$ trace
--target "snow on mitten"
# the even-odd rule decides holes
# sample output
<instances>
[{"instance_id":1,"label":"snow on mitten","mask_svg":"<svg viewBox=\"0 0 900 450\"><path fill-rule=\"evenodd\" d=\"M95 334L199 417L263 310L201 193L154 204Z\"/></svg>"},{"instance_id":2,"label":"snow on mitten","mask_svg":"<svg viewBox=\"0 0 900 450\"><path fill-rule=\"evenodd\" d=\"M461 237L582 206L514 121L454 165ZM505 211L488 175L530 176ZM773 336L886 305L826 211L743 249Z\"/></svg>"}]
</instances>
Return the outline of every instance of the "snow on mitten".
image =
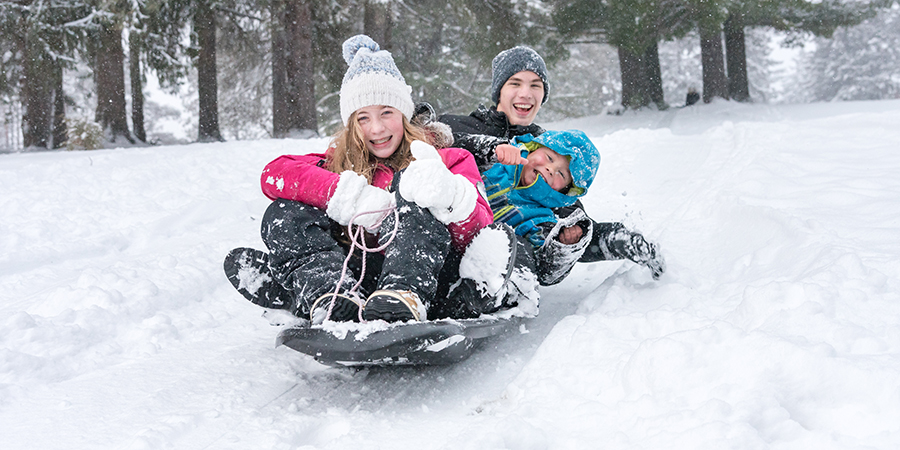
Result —
<instances>
[{"instance_id":1,"label":"snow on mitten","mask_svg":"<svg viewBox=\"0 0 900 450\"><path fill-rule=\"evenodd\" d=\"M380 226L383 220L396 206L394 194L378 187L368 185L363 188L357 201L356 207L358 216L351 220L352 224L361 226L370 232L375 232Z\"/></svg>"},{"instance_id":2,"label":"snow on mitten","mask_svg":"<svg viewBox=\"0 0 900 450\"><path fill-rule=\"evenodd\" d=\"M438 220L445 224L449 224L466 219L474 210L478 194L474 185L464 176L450 172L433 146L421 141L412 141L411 146L412 155L416 158L405 170L400 180L399 191L403 198L429 210Z\"/></svg>"},{"instance_id":3,"label":"snow on mitten","mask_svg":"<svg viewBox=\"0 0 900 450\"><path fill-rule=\"evenodd\" d=\"M462 175L454 174L447 187L448 194L452 193L452 202L447 208L441 209L434 207L429 208L435 218L445 224L449 224L462 221L468 218L474 210L477 202L478 194L476 187L466 178Z\"/></svg>"},{"instance_id":4,"label":"snow on mitten","mask_svg":"<svg viewBox=\"0 0 900 450\"><path fill-rule=\"evenodd\" d=\"M370 185L366 178L352 171L344 171L340 175L335 191L328 203L326 213L330 218L342 225L349 225L352 219L354 224L362 226L369 231L374 231L395 205L394 195L387 191Z\"/></svg>"}]
</instances>

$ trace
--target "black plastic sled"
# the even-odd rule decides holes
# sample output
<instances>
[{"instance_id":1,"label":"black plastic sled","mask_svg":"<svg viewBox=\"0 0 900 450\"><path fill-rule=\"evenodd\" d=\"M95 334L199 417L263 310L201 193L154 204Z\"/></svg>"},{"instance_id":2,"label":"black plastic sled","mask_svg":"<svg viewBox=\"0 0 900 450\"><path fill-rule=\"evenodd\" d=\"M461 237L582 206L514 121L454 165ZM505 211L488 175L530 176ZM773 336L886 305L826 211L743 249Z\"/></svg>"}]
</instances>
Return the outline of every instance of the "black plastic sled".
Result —
<instances>
[{"instance_id":1,"label":"black plastic sled","mask_svg":"<svg viewBox=\"0 0 900 450\"><path fill-rule=\"evenodd\" d=\"M410 322L399 324L384 324L383 328L371 323L362 325L354 324L342 331L334 328L304 324L285 328L278 334L276 345L284 345L299 352L312 356L321 363L332 366L430 365L445 365L459 362L470 356L485 339L507 332L517 326L520 318L489 318L455 320L451 319L422 322Z\"/></svg>"}]
</instances>

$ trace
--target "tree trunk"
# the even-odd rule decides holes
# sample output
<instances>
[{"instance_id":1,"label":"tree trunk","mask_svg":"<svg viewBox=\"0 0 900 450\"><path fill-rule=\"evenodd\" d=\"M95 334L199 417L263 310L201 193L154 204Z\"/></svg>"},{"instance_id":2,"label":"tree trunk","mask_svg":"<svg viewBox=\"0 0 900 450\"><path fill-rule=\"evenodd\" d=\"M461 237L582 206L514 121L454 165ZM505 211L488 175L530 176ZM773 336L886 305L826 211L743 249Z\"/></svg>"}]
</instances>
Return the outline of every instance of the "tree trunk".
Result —
<instances>
[{"instance_id":1,"label":"tree trunk","mask_svg":"<svg viewBox=\"0 0 900 450\"><path fill-rule=\"evenodd\" d=\"M122 31L120 25L110 24L102 24L99 32L100 40L95 63L94 73L97 96L97 107L95 119L103 128L110 142L115 142L117 137L121 136L130 142L134 143L128 128L125 97L124 74L124 53L122 45Z\"/></svg>"},{"instance_id":2,"label":"tree trunk","mask_svg":"<svg viewBox=\"0 0 900 450\"><path fill-rule=\"evenodd\" d=\"M53 69L53 81L54 83L52 92L53 104L52 131L52 148L57 149L61 148L66 145L68 139L65 109L65 97L63 89L63 71L62 64L57 60L52 63Z\"/></svg>"},{"instance_id":3,"label":"tree trunk","mask_svg":"<svg viewBox=\"0 0 900 450\"><path fill-rule=\"evenodd\" d=\"M216 19L215 12L208 1L199 1L193 19L193 27L199 49L197 60L199 105L198 141L202 142L223 141L219 128L218 120L216 50Z\"/></svg>"},{"instance_id":4,"label":"tree trunk","mask_svg":"<svg viewBox=\"0 0 900 450\"><path fill-rule=\"evenodd\" d=\"M272 6L273 25L272 38L272 82L273 114L273 136L279 138L286 136L290 128L290 122L288 114L289 106L287 95L287 70L288 50L286 46L286 32L284 28L285 20L285 7L281 2L273 1Z\"/></svg>"},{"instance_id":5,"label":"tree trunk","mask_svg":"<svg viewBox=\"0 0 900 450\"><path fill-rule=\"evenodd\" d=\"M365 4L364 19L364 33L370 37L379 44L382 49L389 50L392 48L392 8L390 0L366 0Z\"/></svg>"},{"instance_id":6,"label":"tree trunk","mask_svg":"<svg viewBox=\"0 0 900 450\"><path fill-rule=\"evenodd\" d=\"M29 40L28 31L23 29L23 38L18 41L23 56L23 70L21 82L21 93L24 110L22 120L23 147L28 148L32 147L41 148L52 148L52 137L51 128L53 107L52 94L53 80L51 66L45 59L37 45Z\"/></svg>"},{"instance_id":7,"label":"tree trunk","mask_svg":"<svg viewBox=\"0 0 900 450\"><path fill-rule=\"evenodd\" d=\"M664 110L669 108L665 102L661 76L661 70L658 47L658 43L656 41L645 51L643 59L644 77L649 100L656 105L659 110Z\"/></svg>"},{"instance_id":8,"label":"tree trunk","mask_svg":"<svg viewBox=\"0 0 900 450\"><path fill-rule=\"evenodd\" d=\"M281 92L281 99L273 104L273 130L275 137L309 137L317 135L316 99L315 94L315 70L312 31L313 27L311 6L307 0L289 0L283 3L283 14L279 14L282 29L281 36L273 41L273 93Z\"/></svg>"},{"instance_id":9,"label":"tree trunk","mask_svg":"<svg viewBox=\"0 0 900 450\"><path fill-rule=\"evenodd\" d=\"M622 86L622 106L628 109L639 109L650 104L650 99L645 90L644 73L640 56L623 47L618 47L618 51Z\"/></svg>"},{"instance_id":10,"label":"tree trunk","mask_svg":"<svg viewBox=\"0 0 900 450\"><path fill-rule=\"evenodd\" d=\"M731 99L742 102L750 101L748 77L746 63L745 35L742 16L736 12L730 15L724 24L725 47L727 63L728 93Z\"/></svg>"},{"instance_id":11,"label":"tree trunk","mask_svg":"<svg viewBox=\"0 0 900 450\"><path fill-rule=\"evenodd\" d=\"M146 137L144 119L144 97L142 89L143 79L141 72L141 67L140 56L142 48L142 35L134 31L129 37L129 67L131 88L132 106L132 126L135 137L142 142L146 142Z\"/></svg>"},{"instance_id":12,"label":"tree trunk","mask_svg":"<svg viewBox=\"0 0 900 450\"><path fill-rule=\"evenodd\" d=\"M703 87L703 101L707 103L711 102L714 97L728 98L727 83L725 72L722 44L722 33L719 25L712 27L708 27L700 26L700 32Z\"/></svg>"},{"instance_id":13,"label":"tree trunk","mask_svg":"<svg viewBox=\"0 0 900 450\"><path fill-rule=\"evenodd\" d=\"M660 111L668 108L664 100L658 49L658 44L654 42L639 55L624 47L618 47L622 85L622 105L627 109L639 109L654 103Z\"/></svg>"}]
</instances>

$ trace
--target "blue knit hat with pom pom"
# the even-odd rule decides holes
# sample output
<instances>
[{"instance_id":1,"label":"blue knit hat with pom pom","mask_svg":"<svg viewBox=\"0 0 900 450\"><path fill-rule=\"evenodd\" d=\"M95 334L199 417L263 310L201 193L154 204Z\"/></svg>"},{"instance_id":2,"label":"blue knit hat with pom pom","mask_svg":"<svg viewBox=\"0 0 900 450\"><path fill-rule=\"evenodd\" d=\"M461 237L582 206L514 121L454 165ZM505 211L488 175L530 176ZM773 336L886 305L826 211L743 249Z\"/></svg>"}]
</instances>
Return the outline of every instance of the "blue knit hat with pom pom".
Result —
<instances>
[{"instance_id":1,"label":"blue knit hat with pom pom","mask_svg":"<svg viewBox=\"0 0 900 450\"><path fill-rule=\"evenodd\" d=\"M411 87L407 85L404 78L396 66L390 53L381 49L377 43L366 35L357 35L343 42L343 57L349 67L343 79L340 95L340 107L343 124L347 125L350 116L360 108L376 105L393 106L409 120L412 116L415 107L411 97Z\"/></svg>"}]
</instances>

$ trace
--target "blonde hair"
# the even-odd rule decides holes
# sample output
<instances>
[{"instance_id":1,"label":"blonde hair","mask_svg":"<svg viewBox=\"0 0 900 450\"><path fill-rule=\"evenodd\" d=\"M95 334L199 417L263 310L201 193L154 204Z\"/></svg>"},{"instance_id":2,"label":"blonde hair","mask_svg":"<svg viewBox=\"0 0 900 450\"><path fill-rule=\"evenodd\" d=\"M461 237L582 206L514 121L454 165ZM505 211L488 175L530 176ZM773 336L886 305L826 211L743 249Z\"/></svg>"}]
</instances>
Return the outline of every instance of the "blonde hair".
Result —
<instances>
[{"instance_id":1,"label":"blonde hair","mask_svg":"<svg viewBox=\"0 0 900 450\"><path fill-rule=\"evenodd\" d=\"M383 164L396 171L406 168L413 159L410 148L411 141L420 140L431 143L423 129L410 123L406 116L402 116L404 133L400 144L396 151L388 158L379 158L369 152L366 146L362 131L356 119L357 112L353 112L349 117L347 125L335 135L330 146L331 151L326 162L326 169L336 173L351 170L365 177L371 185L377 163Z\"/></svg>"}]
</instances>

